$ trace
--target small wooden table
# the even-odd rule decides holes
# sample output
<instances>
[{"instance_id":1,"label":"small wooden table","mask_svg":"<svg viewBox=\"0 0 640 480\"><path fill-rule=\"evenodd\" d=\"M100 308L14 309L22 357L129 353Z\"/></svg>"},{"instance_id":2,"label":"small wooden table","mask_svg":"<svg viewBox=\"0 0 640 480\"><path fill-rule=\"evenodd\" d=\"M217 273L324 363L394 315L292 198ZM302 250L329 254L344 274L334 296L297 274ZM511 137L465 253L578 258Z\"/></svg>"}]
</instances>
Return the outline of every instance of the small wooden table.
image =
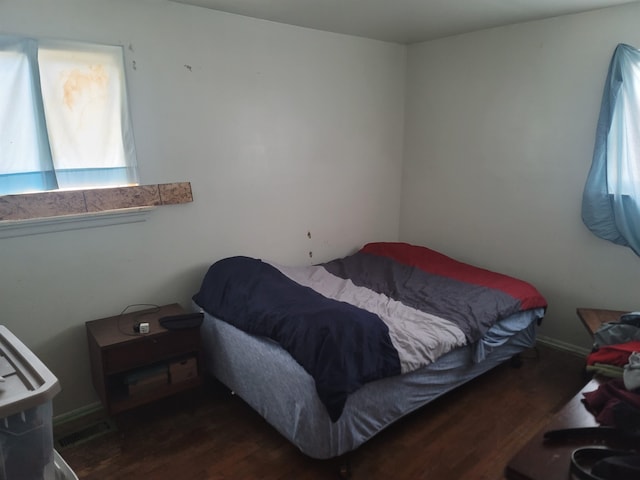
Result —
<instances>
[{"instance_id":1,"label":"small wooden table","mask_svg":"<svg viewBox=\"0 0 640 480\"><path fill-rule=\"evenodd\" d=\"M580 319L592 336L598 328L604 323L610 322L618 320L620 316L628 312L624 311L588 308L577 308L577 314Z\"/></svg>"},{"instance_id":2,"label":"small wooden table","mask_svg":"<svg viewBox=\"0 0 640 480\"><path fill-rule=\"evenodd\" d=\"M505 477L509 480L565 480L569 478L570 459L572 451L580 447L591 446L595 444L615 448L623 447L610 440L582 438L550 443L544 443L544 433L550 430L585 427L594 427L599 425L591 413L587 411L582 401L584 392L592 391L597 389L601 382L596 378L591 381L558 412L552 418L549 424L535 435L509 462L505 470ZM577 314L591 335L604 323L617 320L623 314L628 312L621 311L586 308L577 308Z\"/></svg>"}]
</instances>

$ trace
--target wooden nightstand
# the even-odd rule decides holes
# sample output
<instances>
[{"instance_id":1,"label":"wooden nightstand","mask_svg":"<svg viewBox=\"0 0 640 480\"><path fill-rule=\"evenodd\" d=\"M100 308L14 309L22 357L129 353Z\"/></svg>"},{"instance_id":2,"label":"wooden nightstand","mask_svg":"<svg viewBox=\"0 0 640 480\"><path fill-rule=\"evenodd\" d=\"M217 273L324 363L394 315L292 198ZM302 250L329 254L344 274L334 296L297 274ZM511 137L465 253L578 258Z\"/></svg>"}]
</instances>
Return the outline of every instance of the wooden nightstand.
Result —
<instances>
[{"instance_id":1,"label":"wooden nightstand","mask_svg":"<svg viewBox=\"0 0 640 480\"><path fill-rule=\"evenodd\" d=\"M93 384L108 413L112 415L203 384L201 365L200 329L196 328L169 331L159 325L159 319L165 316L188 313L177 304L164 306L86 322ZM134 333L134 325L142 322L148 322L150 327L149 333L144 334Z\"/></svg>"}]
</instances>

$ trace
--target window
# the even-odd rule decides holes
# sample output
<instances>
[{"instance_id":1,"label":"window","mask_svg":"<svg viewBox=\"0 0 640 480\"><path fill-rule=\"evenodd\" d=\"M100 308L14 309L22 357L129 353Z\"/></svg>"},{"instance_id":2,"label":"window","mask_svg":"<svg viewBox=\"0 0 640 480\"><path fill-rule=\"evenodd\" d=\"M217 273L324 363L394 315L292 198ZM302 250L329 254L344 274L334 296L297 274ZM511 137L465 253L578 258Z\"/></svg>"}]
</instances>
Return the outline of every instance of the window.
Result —
<instances>
[{"instance_id":1,"label":"window","mask_svg":"<svg viewBox=\"0 0 640 480\"><path fill-rule=\"evenodd\" d=\"M616 47L610 65L604 90L596 134L596 139L592 164L583 194L582 213L583 221L592 232L600 237L631 248L640 256L640 51L628 45L621 44Z\"/></svg>"},{"instance_id":2,"label":"window","mask_svg":"<svg viewBox=\"0 0 640 480\"><path fill-rule=\"evenodd\" d=\"M50 41L0 36L0 195L46 191L115 186L138 185L138 177L133 137L128 108L124 73L123 52L121 47Z\"/></svg>"}]
</instances>

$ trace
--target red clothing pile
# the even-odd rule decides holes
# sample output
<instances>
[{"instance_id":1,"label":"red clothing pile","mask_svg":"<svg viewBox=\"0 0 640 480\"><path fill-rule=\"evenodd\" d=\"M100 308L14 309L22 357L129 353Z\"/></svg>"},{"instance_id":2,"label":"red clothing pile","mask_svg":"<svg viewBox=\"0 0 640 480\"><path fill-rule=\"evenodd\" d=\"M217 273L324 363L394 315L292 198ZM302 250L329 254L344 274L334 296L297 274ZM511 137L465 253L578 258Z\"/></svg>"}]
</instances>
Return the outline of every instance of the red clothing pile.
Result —
<instances>
[{"instance_id":1,"label":"red clothing pile","mask_svg":"<svg viewBox=\"0 0 640 480\"><path fill-rule=\"evenodd\" d=\"M600 425L609 426L615 426L628 430L640 431L640 394L627 390L622 381L615 379L601 385L597 390L589 392L585 392L583 402L589 411L593 414Z\"/></svg>"},{"instance_id":2,"label":"red clothing pile","mask_svg":"<svg viewBox=\"0 0 640 480\"><path fill-rule=\"evenodd\" d=\"M629 342L602 346L588 355L587 360L587 365L604 364L622 367L628 363L629 357L634 351L640 351L640 341L631 341Z\"/></svg>"}]
</instances>

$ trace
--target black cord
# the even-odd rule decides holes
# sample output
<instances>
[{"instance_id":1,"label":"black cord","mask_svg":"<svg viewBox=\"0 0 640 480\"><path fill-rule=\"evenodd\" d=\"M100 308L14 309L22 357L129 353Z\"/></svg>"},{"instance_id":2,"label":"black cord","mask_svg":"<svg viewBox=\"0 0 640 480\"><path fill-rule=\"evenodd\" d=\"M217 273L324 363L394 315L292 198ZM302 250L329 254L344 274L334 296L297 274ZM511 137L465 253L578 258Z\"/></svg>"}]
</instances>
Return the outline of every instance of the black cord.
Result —
<instances>
[{"instance_id":1,"label":"black cord","mask_svg":"<svg viewBox=\"0 0 640 480\"><path fill-rule=\"evenodd\" d=\"M125 307L120 314L120 315L124 315L129 308L136 307L152 307L153 309L154 310L150 311L145 310L141 312L139 312L143 315L154 313L157 313L160 309L162 307L156 304L132 304Z\"/></svg>"}]
</instances>

